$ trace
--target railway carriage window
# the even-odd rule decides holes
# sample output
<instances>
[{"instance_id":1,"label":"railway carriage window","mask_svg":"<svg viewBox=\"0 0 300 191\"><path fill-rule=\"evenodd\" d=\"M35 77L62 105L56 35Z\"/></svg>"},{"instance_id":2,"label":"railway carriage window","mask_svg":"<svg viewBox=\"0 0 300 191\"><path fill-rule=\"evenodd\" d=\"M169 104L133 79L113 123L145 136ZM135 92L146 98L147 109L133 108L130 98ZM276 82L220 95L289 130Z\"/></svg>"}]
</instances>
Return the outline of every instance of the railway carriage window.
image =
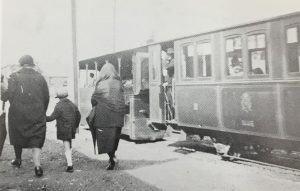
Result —
<instances>
[{"instance_id":1,"label":"railway carriage window","mask_svg":"<svg viewBox=\"0 0 300 191\"><path fill-rule=\"evenodd\" d=\"M243 76L244 70L243 70L242 51L242 41L241 37L236 37L234 38L230 38L226 40L226 53L227 71L227 75L230 76Z\"/></svg>"},{"instance_id":2,"label":"railway carriage window","mask_svg":"<svg viewBox=\"0 0 300 191\"><path fill-rule=\"evenodd\" d=\"M266 49L266 39L265 34L258 34L254 35L248 36L248 42L249 62L249 74L251 75L268 74L267 60Z\"/></svg>"},{"instance_id":3,"label":"railway carriage window","mask_svg":"<svg viewBox=\"0 0 300 191\"><path fill-rule=\"evenodd\" d=\"M156 63L157 59L158 56L156 52L151 53L153 54L153 59L154 61L152 65L152 80L156 81L158 78L158 70L157 61Z\"/></svg>"},{"instance_id":4,"label":"railway carriage window","mask_svg":"<svg viewBox=\"0 0 300 191\"><path fill-rule=\"evenodd\" d=\"M300 27L299 26L297 27L288 28L286 32L287 38L286 37L287 49L287 58L288 62L289 72L300 72L300 65L299 67L300 61L300 44L299 40L300 34L299 29L300 31Z\"/></svg>"},{"instance_id":5,"label":"railway carriage window","mask_svg":"<svg viewBox=\"0 0 300 191\"><path fill-rule=\"evenodd\" d=\"M143 58L141 61L141 88L142 90L149 89L149 59L147 58Z\"/></svg>"},{"instance_id":6,"label":"railway carriage window","mask_svg":"<svg viewBox=\"0 0 300 191\"><path fill-rule=\"evenodd\" d=\"M181 57L182 71L183 77L192 78L193 76L194 67L193 65L194 47L193 45L186 45L182 47L181 53Z\"/></svg>"},{"instance_id":7,"label":"railway carriage window","mask_svg":"<svg viewBox=\"0 0 300 191\"><path fill-rule=\"evenodd\" d=\"M197 53L198 67L198 74L196 74L200 77L206 77L211 76L211 44L209 43L200 43L202 44L197 44Z\"/></svg>"}]
</instances>

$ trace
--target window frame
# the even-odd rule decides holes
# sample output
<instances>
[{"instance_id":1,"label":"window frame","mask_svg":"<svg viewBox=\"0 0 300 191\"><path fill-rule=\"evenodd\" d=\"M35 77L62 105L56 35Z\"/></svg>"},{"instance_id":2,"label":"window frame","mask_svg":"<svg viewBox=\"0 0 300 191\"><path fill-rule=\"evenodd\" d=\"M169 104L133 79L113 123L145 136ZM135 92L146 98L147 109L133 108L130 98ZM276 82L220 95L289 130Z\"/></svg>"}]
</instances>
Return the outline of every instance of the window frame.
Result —
<instances>
[{"instance_id":1,"label":"window frame","mask_svg":"<svg viewBox=\"0 0 300 191\"><path fill-rule=\"evenodd\" d=\"M195 80L196 77L195 76L196 73L195 68L195 42L191 40L189 41L188 41L181 43L179 47L180 47L179 52L179 60L180 72L179 77L180 75L180 80L184 81L188 81ZM182 61L183 57L182 59L183 53L182 55L183 47L187 46L185 47L189 46L190 44L193 48L193 75L192 77L188 77L185 75L184 77L183 68L183 63ZM186 67L185 65L184 67Z\"/></svg>"},{"instance_id":2,"label":"window frame","mask_svg":"<svg viewBox=\"0 0 300 191\"><path fill-rule=\"evenodd\" d=\"M223 53L224 54L223 61L224 67L223 65L224 70L224 74L226 79L241 79L245 78L245 68L246 70L245 64L246 58L245 60L244 51L244 41L243 34L239 33L241 34L234 34L228 35L223 38L224 42L224 46ZM235 76L229 75L227 71L229 70L228 66L227 53L227 44L227 40L237 38L239 37L241 38L241 42L242 46L241 47L242 61L243 71L243 75L239 76Z\"/></svg>"},{"instance_id":3,"label":"window frame","mask_svg":"<svg viewBox=\"0 0 300 191\"><path fill-rule=\"evenodd\" d=\"M246 54L246 62L247 67L246 76L248 79L256 78L254 79L263 78L267 78L271 76L271 71L269 55L270 55L269 44L269 39L268 41L269 35L267 30L254 30L245 34L245 43L246 41L245 48L247 53ZM251 59L251 55L249 54L253 51L252 50L258 51L263 50L265 50L266 69L265 70L269 72L265 74L252 74L250 70ZM253 35L257 36L263 34L265 37L265 47L263 48L248 49L248 37L251 36L255 36Z\"/></svg>"},{"instance_id":4,"label":"window frame","mask_svg":"<svg viewBox=\"0 0 300 191\"><path fill-rule=\"evenodd\" d=\"M288 55L288 51L287 34L287 30L291 28L297 28L297 34L298 42L295 44L297 44L299 48L298 51L300 50L300 22L293 22L295 23L285 25L284 30L284 48L285 62L286 74L290 76L300 76L300 59L299 62L299 70L296 72L291 72L290 69L290 65ZM298 57L300 57L300 53L298 53Z\"/></svg>"},{"instance_id":5,"label":"window frame","mask_svg":"<svg viewBox=\"0 0 300 191\"><path fill-rule=\"evenodd\" d=\"M223 73L222 79L226 80L227 81L232 81L243 80L241 81L253 80L268 79L272 77L272 66L270 62L272 60L271 57L272 53L270 47L271 47L270 42L270 35L271 27L269 22L263 22L263 23L244 26L245 27L240 27L224 31L222 31L223 44L222 49L223 47L222 54L223 54L221 63L223 63L222 67L222 75ZM248 47L247 36L250 36L255 34L265 34L266 48L267 54L266 52L266 57L268 60L268 74L252 75L249 74L249 62ZM241 78L241 76L231 76L227 75L227 71L226 50L226 40L232 38L236 37L241 35L242 39L242 56L243 60L244 74Z\"/></svg>"},{"instance_id":6,"label":"window frame","mask_svg":"<svg viewBox=\"0 0 300 191\"><path fill-rule=\"evenodd\" d=\"M210 38L203 38L201 39L196 39L195 44L195 55L194 55L196 62L194 64L195 71L194 76L195 74L194 78L197 80L212 80L214 75L214 67L213 69L214 62L213 51L214 51L212 42ZM211 72L210 76L200 76L199 74L199 70L198 47L199 44L206 44L204 43L209 43L210 45L210 72Z\"/></svg>"}]
</instances>

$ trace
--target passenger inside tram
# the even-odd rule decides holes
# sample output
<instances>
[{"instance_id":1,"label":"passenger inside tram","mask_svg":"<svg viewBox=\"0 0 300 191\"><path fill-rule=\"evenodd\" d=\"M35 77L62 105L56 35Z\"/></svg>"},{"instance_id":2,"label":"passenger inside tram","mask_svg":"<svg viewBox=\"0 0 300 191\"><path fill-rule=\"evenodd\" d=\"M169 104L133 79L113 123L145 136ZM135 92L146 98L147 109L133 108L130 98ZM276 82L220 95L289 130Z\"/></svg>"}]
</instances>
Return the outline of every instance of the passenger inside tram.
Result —
<instances>
[{"instance_id":1,"label":"passenger inside tram","mask_svg":"<svg viewBox=\"0 0 300 191\"><path fill-rule=\"evenodd\" d=\"M94 73L91 73L89 74L88 87L95 87L96 80L94 76L95 76Z\"/></svg>"},{"instance_id":2,"label":"passenger inside tram","mask_svg":"<svg viewBox=\"0 0 300 191\"><path fill-rule=\"evenodd\" d=\"M163 74L164 78L163 83L165 97L166 113L166 119L169 120L174 119L175 110L174 95L174 90L173 92L174 84L174 49L172 48L167 48L167 50L166 51L162 50L162 56Z\"/></svg>"},{"instance_id":3,"label":"passenger inside tram","mask_svg":"<svg viewBox=\"0 0 300 191\"><path fill-rule=\"evenodd\" d=\"M242 76L243 74L243 69L242 64L239 59L235 54L231 59L229 66L229 72L230 76Z\"/></svg>"},{"instance_id":4,"label":"passenger inside tram","mask_svg":"<svg viewBox=\"0 0 300 191\"><path fill-rule=\"evenodd\" d=\"M252 70L253 74L264 74L261 68L256 68Z\"/></svg>"}]
</instances>

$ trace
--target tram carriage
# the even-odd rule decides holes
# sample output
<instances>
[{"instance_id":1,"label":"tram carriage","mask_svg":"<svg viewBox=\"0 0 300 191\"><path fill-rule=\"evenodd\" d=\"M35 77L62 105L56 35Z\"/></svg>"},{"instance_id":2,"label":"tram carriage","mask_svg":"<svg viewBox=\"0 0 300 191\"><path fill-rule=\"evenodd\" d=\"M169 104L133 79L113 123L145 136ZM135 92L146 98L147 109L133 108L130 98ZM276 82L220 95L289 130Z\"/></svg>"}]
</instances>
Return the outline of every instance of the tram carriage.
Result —
<instances>
[{"instance_id":1,"label":"tram carriage","mask_svg":"<svg viewBox=\"0 0 300 191\"><path fill-rule=\"evenodd\" d=\"M253 145L259 148L276 148L299 151L300 134L300 12L295 13L265 20L206 32L201 34L165 42L157 43L138 48L109 54L95 58L80 61L80 69L84 70L89 67L96 67L98 71L107 59L114 64L119 72L127 90L126 99L130 107L130 113L125 118L124 133L128 135L133 139L157 139L162 138L167 125L183 130L189 134L197 134L201 136L209 136L218 142L233 145ZM162 52L166 52L170 48L174 48L174 79L172 84L164 85L166 76L165 67L162 60ZM173 102L168 99L167 88L171 89ZM174 106L174 112L169 104Z\"/></svg>"}]
</instances>

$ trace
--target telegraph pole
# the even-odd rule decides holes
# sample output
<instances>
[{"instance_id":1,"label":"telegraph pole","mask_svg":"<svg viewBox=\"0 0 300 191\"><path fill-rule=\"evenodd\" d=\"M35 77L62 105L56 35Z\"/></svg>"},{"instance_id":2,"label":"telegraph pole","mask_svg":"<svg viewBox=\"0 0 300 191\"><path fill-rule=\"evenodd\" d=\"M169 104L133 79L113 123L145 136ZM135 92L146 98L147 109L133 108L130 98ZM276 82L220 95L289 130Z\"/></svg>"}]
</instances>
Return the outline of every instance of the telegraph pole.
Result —
<instances>
[{"instance_id":1,"label":"telegraph pole","mask_svg":"<svg viewBox=\"0 0 300 191\"><path fill-rule=\"evenodd\" d=\"M78 69L79 67L77 61L77 39L76 26L77 28L76 21L76 0L71 0L71 8L72 32L72 46L73 64L73 79L74 97L74 101L77 106L79 106L79 98L78 93L79 95L78 88Z\"/></svg>"},{"instance_id":2,"label":"telegraph pole","mask_svg":"<svg viewBox=\"0 0 300 191\"><path fill-rule=\"evenodd\" d=\"M116 6L117 0L114 0L113 9L113 52L115 52L116 48Z\"/></svg>"}]
</instances>

